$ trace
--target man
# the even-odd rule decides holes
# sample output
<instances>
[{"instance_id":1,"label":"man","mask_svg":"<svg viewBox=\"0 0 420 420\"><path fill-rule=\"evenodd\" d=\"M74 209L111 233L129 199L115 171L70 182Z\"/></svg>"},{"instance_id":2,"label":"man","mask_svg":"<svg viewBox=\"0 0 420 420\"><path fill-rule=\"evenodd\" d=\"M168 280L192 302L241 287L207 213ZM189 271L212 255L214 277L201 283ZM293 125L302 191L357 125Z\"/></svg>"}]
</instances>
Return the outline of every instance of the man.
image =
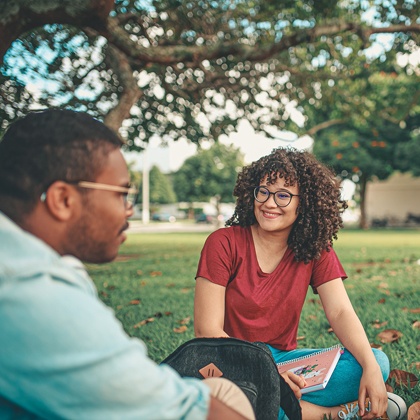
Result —
<instances>
[{"instance_id":1,"label":"man","mask_svg":"<svg viewBox=\"0 0 420 420\"><path fill-rule=\"evenodd\" d=\"M88 115L67 110L48 110L29 114L11 125L0 144L0 418L137 419L240 419L253 417L252 408L242 391L229 381L200 381L196 379L183 379L167 366L159 366L147 358L145 345L142 341L128 337L110 309L98 299L95 288L80 260L92 263L108 262L116 257L119 247L126 238L127 220L134 210L128 196L135 191L130 187L128 170L120 150L121 142L115 133Z\"/></svg>"}]
</instances>

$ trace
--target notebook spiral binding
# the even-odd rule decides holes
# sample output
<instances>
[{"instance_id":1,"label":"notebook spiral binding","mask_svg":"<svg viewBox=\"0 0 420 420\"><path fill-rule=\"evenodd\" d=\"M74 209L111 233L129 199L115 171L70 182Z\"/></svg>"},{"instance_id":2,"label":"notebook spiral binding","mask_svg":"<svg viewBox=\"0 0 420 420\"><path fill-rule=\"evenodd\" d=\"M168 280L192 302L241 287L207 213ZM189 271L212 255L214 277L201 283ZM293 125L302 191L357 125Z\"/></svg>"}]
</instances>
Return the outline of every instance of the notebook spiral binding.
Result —
<instances>
[{"instance_id":1,"label":"notebook spiral binding","mask_svg":"<svg viewBox=\"0 0 420 420\"><path fill-rule=\"evenodd\" d=\"M310 353L304 356L301 356L294 359L289 360L282 362L276 363L277 367L291 363L293 363L297 361L306 359L316 355L324 353L333 349L341 348L341 349L343 353L344 348L343 348L340 343L335 345L324 349L322 349L313 353Z\"/></svg>"}]
</instances>

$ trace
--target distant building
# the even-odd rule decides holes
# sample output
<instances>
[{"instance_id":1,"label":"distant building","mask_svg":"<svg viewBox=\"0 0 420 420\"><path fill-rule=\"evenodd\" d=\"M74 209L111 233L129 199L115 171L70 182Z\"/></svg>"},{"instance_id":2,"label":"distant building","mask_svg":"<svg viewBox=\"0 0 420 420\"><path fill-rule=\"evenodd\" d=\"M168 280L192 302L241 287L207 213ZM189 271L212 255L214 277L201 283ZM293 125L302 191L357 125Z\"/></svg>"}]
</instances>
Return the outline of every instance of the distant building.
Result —
<instances>
[{"instance_id":1,"label":"distant building","mask_svg":"<svg viewBox=\"0 0 420 420\"><path fill-rule=\"evenodd\" d=\"M366 212L369 226L411 226L420 225L420 177L413 177L409 174L394 173L391 177L384 181L379 180L368 182L366 194Z\"/></svg>"}]
</instances>

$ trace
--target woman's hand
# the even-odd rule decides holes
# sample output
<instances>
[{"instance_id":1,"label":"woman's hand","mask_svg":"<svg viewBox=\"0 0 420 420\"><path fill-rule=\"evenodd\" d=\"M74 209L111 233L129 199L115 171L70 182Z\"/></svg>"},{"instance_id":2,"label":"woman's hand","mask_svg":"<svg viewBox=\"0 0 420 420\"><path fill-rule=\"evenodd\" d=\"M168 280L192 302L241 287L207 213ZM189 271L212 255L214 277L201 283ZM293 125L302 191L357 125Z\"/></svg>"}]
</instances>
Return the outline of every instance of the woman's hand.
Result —
<instances>
[{"instance_id":1,"label":"woman's hand","mask_svg":"<svg viewBox=\"0 0 420 420\"><path fill-rule=\"evenodd\" d=\"M364 370L361 379L359 391L359 398L358 400L360 409L360 414L363 419L375 419L380 417L387 411L388 399L386 389L379 366L373 366ZM371 405L369 413L364 410L365 404L364 404L366 397L369 397Z\"/></svg>"},{"instance_id":2,"label":"woman's hand","mask_svg":"<svg viewBox=\"0 0 420 420\"><path fill-rule=\"evenodd\" d=\"M306 386L306 382L304 378L293 373L289 371L284 371L286 372L280 373L280 374L286 382L289 385L297 399L300 399L302 395L301 390L303 388Z\"/></svg>"}]
</instances>

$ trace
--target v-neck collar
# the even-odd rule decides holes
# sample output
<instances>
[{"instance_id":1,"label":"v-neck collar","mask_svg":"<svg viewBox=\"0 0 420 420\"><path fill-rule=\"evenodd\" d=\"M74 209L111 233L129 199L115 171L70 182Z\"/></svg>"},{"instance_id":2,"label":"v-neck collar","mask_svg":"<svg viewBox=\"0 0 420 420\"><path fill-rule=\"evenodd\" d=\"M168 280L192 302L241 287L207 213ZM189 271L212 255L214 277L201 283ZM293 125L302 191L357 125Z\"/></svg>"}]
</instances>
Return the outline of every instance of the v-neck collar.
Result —
<instances>
[{"instance_id":1,"label":"v-neck collar","mask_svg":"<svg viewBox=\"0 0 420 420\"><path fill-rule=\"evenodd\" d=\"M269 273L262 270L262 269L258 260L255 245L254 238L252 232L251 226L248 226L247 231L248 239L250 244L251 254L251 258L253 258L258 268L258 275L262 277L267 277L275 274L280 268L284 263L284 262L288 257L292 251L288 246L284 254L279 262L273 271Z\"/></svg>"}]
</instances>

